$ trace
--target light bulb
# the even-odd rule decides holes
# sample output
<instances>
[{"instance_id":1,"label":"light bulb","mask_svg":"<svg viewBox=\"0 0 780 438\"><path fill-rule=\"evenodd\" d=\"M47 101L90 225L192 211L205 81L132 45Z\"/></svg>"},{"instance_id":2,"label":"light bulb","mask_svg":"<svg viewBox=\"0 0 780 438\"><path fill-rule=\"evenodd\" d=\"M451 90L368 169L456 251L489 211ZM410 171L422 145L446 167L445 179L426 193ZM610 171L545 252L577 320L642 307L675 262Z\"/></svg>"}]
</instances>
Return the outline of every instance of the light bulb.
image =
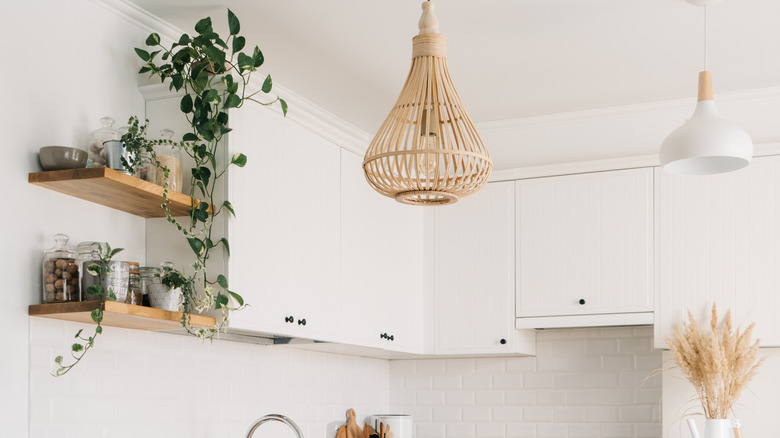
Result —
<instances>
[{"instance_id":1,"label":"light bulb","mask_svg":"<svg viewBox=\"0 0 780 438\"><path fill-rule=\"evenodd\" d=\"M422 112L420 122L420 136L418 149L427 152L416 155L418 174L425 179L434 178L438 165L438 155L434 152L437 148L438 144L437 134L438 130L438 124L435 112L425 108Z\"/></svg>"}]
</instances>

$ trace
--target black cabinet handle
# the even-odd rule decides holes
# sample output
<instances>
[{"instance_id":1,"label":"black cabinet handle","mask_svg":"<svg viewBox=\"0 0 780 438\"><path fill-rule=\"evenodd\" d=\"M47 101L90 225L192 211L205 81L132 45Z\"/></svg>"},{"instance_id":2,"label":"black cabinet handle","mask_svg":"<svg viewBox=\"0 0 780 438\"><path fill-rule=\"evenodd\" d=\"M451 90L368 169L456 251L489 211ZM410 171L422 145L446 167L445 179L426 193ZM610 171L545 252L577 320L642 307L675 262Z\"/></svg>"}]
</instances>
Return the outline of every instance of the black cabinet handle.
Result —
<instances>
[{"instance_id":1,"label":"black cabinet handle","mask_svg":"<svg viewBox=\"0 0 780 438\"><path fill-rule=\"evenodd\" d=\"M294 317L292 316L287 316L289 317L285 317L285 322L288 323L293 323L294 321Z\"/></svg>"},{"instance_id":2,"label":"black cabinet handle","mask_svg":"<svg viewBox=\"0 0 780 438\"><path fill-rule=\"evenodd\" d=\"M391 341L395 340L394 339L394 335L389 335L386 333L382 333L381 335L380 333L380 338L385 339Z\"/></svg>"},{"instance_id":3,"label":"black cabinet handle","mask_svg":"<svg viewBox=\"0 0 780 438\"><path fill-rule=\"evenodd\" d=\"M503 338L499 340L500 344L505 345L507 343L506 339Z\"/></svg>"},{"instance_id":4,"label":"black cabinet handle","mask_svg":"<svg viewBox=\"0 0 780 438\"><path fill-rule=\"evenodd\" d=\"M581 299L578 301L580 305L583 305L587 302L583 299Z\"/></svg>"},{"instance_id":5,"label":"black cabinet handle","mask_svg":"<svg viewBox=\"0 0 780 438\"><path fill-rule=\"evenodd\" d=\"M304 318L305 319L298 320L298 325L304 325L305 327L306 323L306 319Z\"/></svg>"}]
</instances>

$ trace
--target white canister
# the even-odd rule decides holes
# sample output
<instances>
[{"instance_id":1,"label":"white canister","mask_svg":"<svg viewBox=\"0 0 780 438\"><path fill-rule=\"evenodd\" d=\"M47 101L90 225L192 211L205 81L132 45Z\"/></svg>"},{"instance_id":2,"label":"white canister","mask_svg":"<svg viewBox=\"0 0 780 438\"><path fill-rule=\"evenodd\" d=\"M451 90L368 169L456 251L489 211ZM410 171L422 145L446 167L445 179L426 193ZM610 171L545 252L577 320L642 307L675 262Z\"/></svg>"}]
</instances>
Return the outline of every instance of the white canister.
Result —
<instances>
[{"instance_id":1,"label":"white canister","mask_svg":"<svg viewBox=\"0 0 780 438\"><path fill-rule=\"evenodd\" d=\"M413 433L412 416L404 414L381 414L368 417L369 422L378 433L380 422L390 426L390 432L393 434L394 438L413 438Z\"/></svg>"}]
</instances>

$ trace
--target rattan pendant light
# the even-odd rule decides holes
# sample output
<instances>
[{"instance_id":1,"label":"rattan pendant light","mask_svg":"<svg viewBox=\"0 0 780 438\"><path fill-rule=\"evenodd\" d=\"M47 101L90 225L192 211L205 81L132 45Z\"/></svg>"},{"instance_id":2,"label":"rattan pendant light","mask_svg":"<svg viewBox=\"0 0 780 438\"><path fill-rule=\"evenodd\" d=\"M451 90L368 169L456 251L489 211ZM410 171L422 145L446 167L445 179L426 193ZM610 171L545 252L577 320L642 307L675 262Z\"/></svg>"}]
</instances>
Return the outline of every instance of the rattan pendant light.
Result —
<instances>
[{"instance_id":1,"label":"rattan pendant light","mask_svg":"<svg viewBox=\"0 0 780 438\"><path fill-rule=\"evenodd\" d=\"M403 203L417 205L440 205L453 203L480 190L486 184L492 168L492 162L482 139L465 109L455 89L447 67L446 56L446 38L438 32L438 21L433 13L434 5L429 1L422 4L423 13L419 23L420 34L413 38L412 66L399 98L368 148L363 163L365 175L370 185L381 194Z\"/></svg>"}]
</instances>

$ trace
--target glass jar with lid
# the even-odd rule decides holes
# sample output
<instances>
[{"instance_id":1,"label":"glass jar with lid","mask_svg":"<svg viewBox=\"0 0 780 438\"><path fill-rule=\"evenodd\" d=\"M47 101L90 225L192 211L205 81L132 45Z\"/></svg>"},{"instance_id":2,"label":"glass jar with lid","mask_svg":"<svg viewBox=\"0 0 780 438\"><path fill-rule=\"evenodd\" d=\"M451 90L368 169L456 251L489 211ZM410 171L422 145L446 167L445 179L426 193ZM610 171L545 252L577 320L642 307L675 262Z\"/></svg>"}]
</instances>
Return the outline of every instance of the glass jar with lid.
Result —
<instances>
[{"instance_id":1,"label":"glass jar with lid","mask_svg":"<svg viewBox=\"0 0 780 438\"><path fill-rule=\"evenodd\" d=\"M128 287L124 303L142 306L143 294L141 288L141 283L140 272L138 269L138 263L134 265L130 265L131 269L129 270L128 283Z\"/></svg>"},{"instance_id":2,"label":"glass jar with lid","mask_svg":"<svg viewBox=\"0 0 780 438\"><path fill-rule=\"evenodd\" d=\"M105 167L106 165L104 146L103 147L104 142L114 140L120 140L121 136L119 132L113 128L115 121L109 117L104 117L100 119L101 126L102 127L91 132L88 148L88 162L87 167Z\"/></svg>"},{"instance_id":3,"label":"glass jar with lid","mask_svg":"<svg viewBox=\"0 0 780 438\"><path fill-rule=\"evenodd\" d=\"M57 234L54 236L55 246L45 251L44 252L42 267L43 303L50 303L76 301L80 301L79 274L79 266L76 260L76 253L68 247L68 236L64 234Z\"/></svg>"},{"instance_id":4,"label":"glass jar with lid","mask_svg":"<svg viewBox=\"0 0 780 438\"><path fill-rule=\"evenodd\" d=\"M163 286L161 282L161 277L162 269L155 267L140 267L141 290L143 295L143 299L142 302L144 306L151 306L150 300L151 292L161 289Z\"/></svg>"},{"instance_id":5,"label":"glass jar with lid","mask_svg":"<svg viewBox=\"0 0 780 438\"><path fill-rule=\"evenodd\" d=\"M81 301L96 301L100 300L100 295L93 295L88 293L89 287L100 284L100 277L97 275L93 275L88 272L88 266L93 263L100 263L100 257L99 251L101 247L105 248L105 243L101 242L93 242L89 241L79 243L77 247L77 262L79 267L80 277Z\"/></svg>"},{"instance_id":6,"label":"glass jar with lid","mask_svg":"<svg viewBox=\"0 0 780 438\"><path fill-rule=\"evenodd\" d=\"M175 146L169 143L162 143L155 146L155 153L160 166L168 170L167 180L166 178L165 172L162 168L157 169L156 184L164 186L167 181L167 187L171 190L178 192L182 192L183 178L183 164L181 151ZM171 141L174 133L171 129L164 129L159 133L163 140Z\"/></svg>"}]
</instances>

